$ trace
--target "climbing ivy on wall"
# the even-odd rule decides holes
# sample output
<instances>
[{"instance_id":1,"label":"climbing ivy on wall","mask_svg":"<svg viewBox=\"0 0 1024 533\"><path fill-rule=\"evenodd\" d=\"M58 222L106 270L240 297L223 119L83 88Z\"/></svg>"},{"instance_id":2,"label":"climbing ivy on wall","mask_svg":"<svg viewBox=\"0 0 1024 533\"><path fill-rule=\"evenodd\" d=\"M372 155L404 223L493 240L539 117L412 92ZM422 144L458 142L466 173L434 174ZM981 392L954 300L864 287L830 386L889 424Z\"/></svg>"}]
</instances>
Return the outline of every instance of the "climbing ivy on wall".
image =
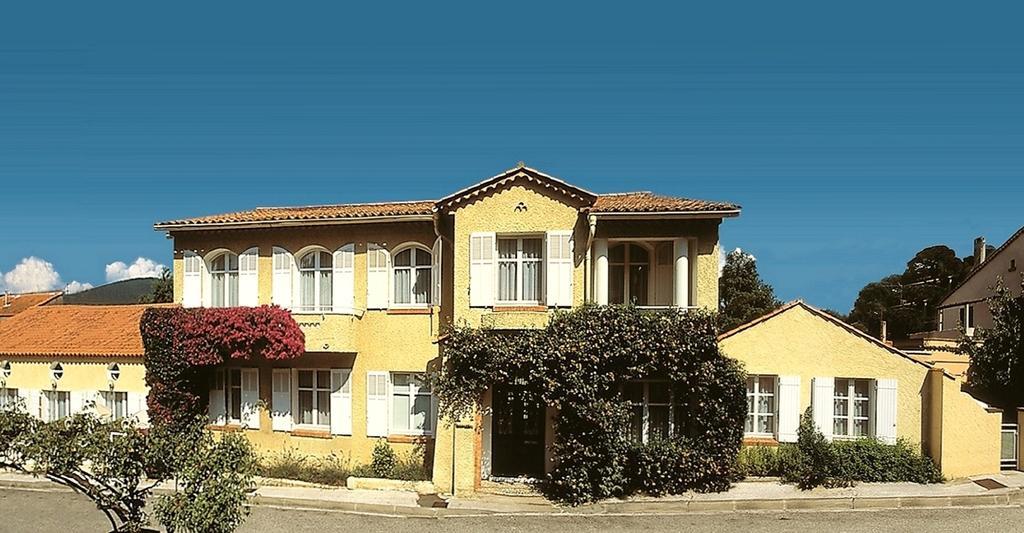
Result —
<instances>
[{"instance_id":1,"label":"climbing ivy on wall","mask_svg":"<svg viewBox=\"0 0 1024 533\"><path fill-rule=\"evenodd\" d=\"M588 306L555 315L546 329L509 332L465 327L450 328L443 340L444 365L433 377L441 415L450 420L465 416L478 407L486 388L498 384L517 384L558 410L552 451L555 463L545 488L549 496L572 504L642 492L653 494L678 493L689 490L720 491L728 488L741 440L746 413L745 376L740 364L719 352L714 316L705 312L646 312L630 306ZM630 413L620 388L624 382L640 379L669 380L680 411L673 438L643 444L632 443L628 434Z\"/></svg>"},{"instance_id":2,"label":"climbing ivy on wall","mask_svg":"<svg viewBox=\"0 0 1024 533\"><path fill-rule=\"evenodd\" d=\"M226 308L149 308L143 315L140 326L145 352L146 381L150 391L147 401L151 423L174 425L183 424L206 411L209 370L229 359L254 360L284 360L300 356L305 350L304 335L288 311L273 306Z\"/></svg>"}]
</instances>

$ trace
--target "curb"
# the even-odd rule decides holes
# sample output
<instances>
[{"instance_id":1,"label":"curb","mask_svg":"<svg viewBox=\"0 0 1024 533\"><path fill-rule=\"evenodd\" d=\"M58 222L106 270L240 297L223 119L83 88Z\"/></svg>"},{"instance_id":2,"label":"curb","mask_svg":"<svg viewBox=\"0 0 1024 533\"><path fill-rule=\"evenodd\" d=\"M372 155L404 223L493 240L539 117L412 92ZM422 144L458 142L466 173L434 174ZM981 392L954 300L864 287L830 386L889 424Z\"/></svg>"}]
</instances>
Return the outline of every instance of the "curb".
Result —
<instances>
[{"instance_id":1,"label":"curb","mask_svg":"<svg viewBox=\"0 0 1024 533\"><path fill-rule=\"evenodd\" d=\"M863 497L818 497L775 499L724 499L653 501L606 502L576 507L562 507L540 502L490 503L477 500L454 500L449 508L438 508L265 496L255 495L250 498L249 505L304 510L316 510L378 515L391 517L452 518L488 515L641 515L665 515L746 512L887 510L985 507L1011 507L1024 505L1024 489L999 489L993 494L955 495L949 496ZM31 480L0 479L0 488L54 492L73 492L71 489L45 479L39 478ZM154 494L169 492L165 489L155 489Z\"/></svg>"}]
</instances>

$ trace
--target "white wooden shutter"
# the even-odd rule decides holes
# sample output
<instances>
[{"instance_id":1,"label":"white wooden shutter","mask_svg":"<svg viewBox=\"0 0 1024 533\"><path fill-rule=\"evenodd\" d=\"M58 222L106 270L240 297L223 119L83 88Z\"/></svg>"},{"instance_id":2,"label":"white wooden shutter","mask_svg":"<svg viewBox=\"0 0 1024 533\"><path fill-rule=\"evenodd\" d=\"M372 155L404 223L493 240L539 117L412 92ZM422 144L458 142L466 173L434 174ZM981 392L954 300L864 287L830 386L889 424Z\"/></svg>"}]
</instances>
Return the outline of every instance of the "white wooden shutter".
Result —
<instances>
[{"instance_id":1,"label":"white wooden shutter","mask_svg":"<svg viewBox=\"0 0 1024 533\"><path fill-rule=\"evenodd\" d=\"M352 435L352 407L351 384L351 369L332 369L332 390L330 399L331 417L331 433L338 435Z\"/></svg>"},{"instance_id":2,"label":"white wooden shutter","mask_svg":"<svg viewBox=\"0 0 1024 533\"><path fill-rule=\"evenodd\" d=\"M874 425L875 429L874 435L879 441L889 444L895 444L897 439L897 381L893 379L876 379L874 385L875 421Z\"/></svg>"},{"instance_id":3,"label":"white wooden shutter","mask_svg":"<svg viewBox=\"0 0 1024 533\"><path fill-rule=\"evenodd\" d=\"M367 373L367 399L366 403L367 423L367 428L366 432L368 437L386 437L388 433L389 413L388 405L389 373L372 371Z\"/></svg>"},{"instance_id":4,"label":"white wooden shutter","mask_svg":"<svg viewBox=\"0 0 1024 533\"><path fill-rule=\"evenodd\" d=\"M203 307L212 307L212 277L209 268L205 259L199 257L199 264L201 284L201 301L200 305Z\"/></svg>"},{"instance_id":5,"label":"white wooden shutter","mask_svg":"<svg viewBox=\"0 0 1024 533\"><path fill-rule=\"evenodd\" d=\"M40 411L40 391L37 389L19 389L18 395L22 398L25 403L26 412L30 415L37 418L42 418L42 415Z\"/></svg>"},{"instance_id":6,"label":"white wooden shutter","mask_svg":"<svg viewBox=\"0 0 1024 533\"><path fill-rule=\"evenodd\" d=\"M572 231L548 231L546 237L547 246L546 263L546 305L556 307L571 307L572 303L573 279Z\"/></svg>"},{"instance_id":7,"label":"white wooden shutter","mask_svg":"<svg viewBox=\"0 0 1024 533\"><path fill-rule=\"evenodd\" d=\"M272 303L284 309L290 309L292 306L292 271L294 267L294 258L290 252L280 247L273 247L273 255L272 298Z\"/></svg>"},{"instance_id":8,"label":"white wooden shutter","mask_svg":"<svg viewBox=\"0 0 1024 533\"><path fill-rule=\"evenodd\" d=\"M337 312L350 313L354 310L354 253L355 247L352 242L343 246L334 252L332 290L333 310Z\"/></svg>"},{"instance_id":9,"label":"white wooden shutter","mask_svg":"<svg viewBox=\"0 0 1024 533\"><path fill-rule=\"evenodd\" d=\"M139 425L144 427L148 425L148 413L147 398L148 394L144 392L128 392L126 395L127 406L126 407L126 416L130 417L134 417Z\"/></svg>"},{"instance_id":10,"label":"white wooden shutter","mask_svg":"<svg viewBox=\"0 0 1024 533\"><path fill-rule=\"evenodd\" d=\"M252 429L259 429L260 425L259 392L259 374L257 368L243 368L240 373L241 375L241 424L245 427Z\"/></svg>"},{"instance_id":11,"label":"white wooden shutter","mask_svg":"<svg viewBox=\"0 0 1024 533\"><path fill-rule=\"evenodd\" d=\"M777 441L782 442L796 442L800 415L800 376L779 376L778 381L778 412L777 416L778 428Z\"/></svg>"},{"instance_id":12,"label":"white wooden shutter","mask_svg":"<svg viewBox=\"0 0 1024 533\"><path fill-rule=\"evenodd\" d=\"M87 391L69 391L69 407L68 412L69 416L75 414L80 413L85 411L85 406L87 398Z\"/></svg>"},{"instance_id":13,"label":"white wooden shutter","mask_svg":"<svg viewBox=\"0 0 1024 533\"><path fill-rule=\"evenodd\" d=\"M202 271L200 266L203 260L194 252L186 251L183 254L183 265L184 269L183 278L182 298L181 302L183 307L200 307L202 304Z\"/></svg>"},{"instance_id":14,"label":"white wooden shutter","mask_svg":"<svg viewBox=\"0 0 1024 533\"><path fill-rule=\"evenodd\" d=\"M254 307L259 305L258 261L259 257L258 248L254 247L243 252L239 256L239 289L238 302L240 306Z\"/></svg>"},{"instance_id":15,"label":"white wooden shutter","mask_svg":"<svg viewBox=\"0 0 1024 533\"><path fill-rule=\"evenodd\" d=\"M827 438L831 439L833 435L834 395L835 377L813 377L812 402L812 408L813 418L818 430Z\"/></svg>"},{"instance_id":16,"label":"white wooden shutter","mask_svg":"<svg viewBox=\"0 0 1024 533\"><path fill-rule=\"evenodd\" d=\"M225 425L226 421L225 384L225 374L223 370L214 370L215 374L213 377L209 397L208 411L210 422L216 425Z\"/></svg>"},{"instance_id":17,"label":"white wooden shutter","mask_svg":"<svg viewBox=\"0 0 1024 533\"><path fill-rule=\"evenodd\" d=\"M291 370L277 368L272 370L272 403L271 407L272 427L273 431L291 431L292 425Z\"/></svg>"},{"instance_id":18,"label":"white wooden shutter","mask_svg":"<svg viewBox=\"0 0 1024 533\"><path fill-rule=\"evenodd\" d=\"M494 305L494 298L496 242L496 233L473 233L470 238L470 307L489 307Z\"/></svg>"},{"instance_id":19,"label":"white wooden shutter","mask_svg":"<svg viewBox=\"0 0 1024 533\"><path fill-rule=\"evenodd\" d=\"M431 304L437 306L441 304L442 264L442 241L439 236L435 241L432 250L432 267L431 271L432 277L432 283Z\"/></svg>"},{"instance_id":20,"label":"white wooden shutter","mask_svg":"<svg viewBox=\"0 0 1024 533\"><path fill-rule=\"evenodd\" d=\"M376 243L368 243L367 248L367 309L387 309L389 305L389 265L390 259L388 251Z\"/></svg>"}]
</instances>

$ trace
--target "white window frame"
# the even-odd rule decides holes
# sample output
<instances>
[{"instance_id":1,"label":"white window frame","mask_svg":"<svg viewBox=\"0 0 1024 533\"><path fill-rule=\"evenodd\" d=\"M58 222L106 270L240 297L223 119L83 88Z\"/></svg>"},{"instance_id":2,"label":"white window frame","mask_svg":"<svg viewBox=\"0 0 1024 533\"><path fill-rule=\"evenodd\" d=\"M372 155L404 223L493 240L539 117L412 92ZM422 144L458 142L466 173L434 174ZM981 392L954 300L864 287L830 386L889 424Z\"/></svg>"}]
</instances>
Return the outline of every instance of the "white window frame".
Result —
<instances>
[{"instance_id":1,"label":"white window frame","mask_svg":"<svg viewBox=\"0 0 1024 533\"><path fill-rule=\"evenodd\" d=\"M625 387L631 384L643 384L643 389L641 431L641 442L647 445L650 441L650 406L661 407L668 405L668 437L673 439L677 431L675 417L678 404L675 397L675 392L671 381L665 380L647 379L649 380L631 380L622 385L622 389L626 403L632 406L634 402L631 401L625 393ZM668 387L669 395L669 399L667 404L660 402L650 402L650 383L665 383ZM632 434L628 436L632 440Z\"/></svg>"},{"instance_id":2,"label":"white window frame","mask_svg":"<svg viewBox=\"0 0 1024 533\"><path fill-rule=\"evenodd\" d=\"M424 392L416 382L416 376L422 376L422 373L410 372L390 372L390 388L388 398L388 422L390 434L420 436L433 436L436 424L436 401L432 389ZM413 414L410 409L408 422L409 430L398 430L392 427L395 408L395 398L401 394L396 393L395 377L400 375L409 376L409 391L400 395L407 398L410 406L415 405L416 398L422 396L428 396L430 401L427 417L431 429L413 429Z\"/></svg>"},{"instance_id":3,"label":"white window frame","mask_svg":"<svg viewBox=\"0 0 1024 533\"><path fill-rule=\"evenodd\" d=\"M835 378L834 386L832 419L833 423L833 438L839 440L852 440L872 437L872 409L871 392L874 380L853 378ZM864 421L867 429L864 435L854 435L855 422ZM866 384L867 396L861 397L855 396L857 382ZM838 415L835 411L835 402L845 401L847 410L845 415ZM865 403L867 416L856 416L856 403ZM835 421L845 420L845 434L835 432ZM844 395L839 394L842 388L838 386L840 381L847 381L847 386Z\"/></svg>"},{"instance_id":4,"label":"white window frame","mask_svg":"<svg viewBox=\"0 0 1024 533\"><path fill-rule=\"evenodd\" d=\"M18 389L16 388L0 387L0 410L11 409L17 405L18 399Z\"/></svg>"},{"instance_id":5,"label":"white window frame","mask_svg":"<svg viewBox=\"0 0 1024 533\"><path fill-rule=\"evenodd\" d=\"M240 425L241 421L242 369L241 367L228 367L214 373L215 382L212 389L220 391L224 394L224 419L226 424L235 425ZM239 395L238 405L239 417L233 417L232 413L234 406L231 393L233 388L238 389ZM232 383L231 377L233 372L238 372L238 378L237 384Z\"/></svg>"},{"instance_id":6,"label":"white window frame","mask_svg":"<svg viewBox=\"0 0 1024 533\"><path fill-rule=\"evenodd\" d=\"M297 277L296 287L299 293L293 297L293 301L298 303L293 308L299 313L329 313L333 312L333 285L336 281L333 274L334 257L331 251L317 247L307 250L295 257ZM304 292L302 288L302 275L307 272L312 272L314 287L313 296L314 300L312 304L304 301ZM326 305L322 302L321 282L325 271L329 275L332 288L327 294L331 294L332 302ZM302 266L302 260L310 254L315 254L314 264L312 268ZM324 267L321 263L323 253L331 258L331 266Z\"/></svg>"},{"instance_id":7,"label":"white window frame","mask_svg":"<svg viewBox=\"0 0 1024 533\"><path fill-rule=\"evenodd\" d=\"M624 305L633 304L633 296L630 292L630 275L631 265L645 263L634 263L630 256L630 248L638 247L644 250L648 257L647 266L647 294L642 297L648 302L644 304L635 304L642 307L650 305L652 288L655 281L654 271L657 265L656 248L654 250L642 244L632 241L618 241L609 243L608 265L609 269L608 283L609 303ZM622 281L623 285L623 302L611 302L611 296L610 285L612 281L610 272L612 266L619 266L623 267ZM619 246L623 246L623 262L613 261L611 257L611 250Z\"/></svg>"},{"instance_id":8,"label":"white window frame","mask_svg":"<svg viewBox=\"0 0 1024 533\"><path fill-rule=\"evenodd\" d=\"M545 236L529 235L516 236L506 235L497 235L495 242L495 273L494 300L499 305L542 305L545 291ZM502 263L514 263L516 267L516 299L509 300L501 299L500 288L500 272ZM526 300L522 298L524 285L524 263L536 263L538 276L537 289L538 299ZM534 240L539 241L540 256L536 258L523 258L523 240ZM516 256L512 258L501 258L501 241L516 241Z\"/></svg>"},{"instance_id":9,"label":"white window frame","mask_svg":"<svg viewBox=\"0 0 1024 533\"><path fill-rule=\"evenodd\" d=\"M753 417L752 431L748 432L744 431L745 436L760 437L774 437L778 431L778 393L779 383L778 376L774 375L759 374L752 374L748 376L746 396L748 400L753 399L753 411L748 410L747 417ZM771 412L759 412L760 400L763 398L771 398ZM760 418L766 418L770 420L770 432L760 432L756 430L760 426L758 422ZM768 393L761 391L761 386L760 379L767 378L772 380L772 391ZM753 389L749 388L752 379Z\"/></svg>"},{"instance_id":10,"label":"white window frame","mask_svg":"<svg viewBox=\"0 0 1024 533\"><path fill-rule=\"evenodd\" d=\"M400 308L428 308L433 300L433 256L430 250L420 245L410 245L399 248L391 257L390 285L392 286L391 307ZM414 289L417 271L425 269L431 281L427 285L426 302L416 302ZM410 279L409 293L405 296L409 297L409 303L398 303L398 286L396 279L398 271L409 271ZM410 266L397 266L398 256L406 252L410 252ZM431 259L428 265L416 265L416 258L417 254L425 254Z\"/></svg>"},{"instance_id":11,"label":"white window frame","mask_svg":"<svg viewBox=\"0 0 1024 533\"><path fill-rule=\"evenodd\" d=\"M238 306L239 291L240 259L238 255L230 251L224 251L214 255L208 262L210 275L210 299L209 306L219 308L234 307ZM218 295L214 291L215 284L214 280L218 278L223 278L222 293ZM222 269L214 269L215 262L224 257L224 265ZM231 286L234 286L235 301L231 302ZM217 297L221 298L220 305L215 304ZM234 269L232 270L231 265L232 257L234 261Z\"/></svg>"},{"instance_id":12,"label":"white window frame","mask_svg":"<svg viewBox=\"0 0 1024 533\"><path fill-rule=\"evenodd\" d=\"M293 423L293 428L315 430L323 430L330 431L332 415L330 397L333 390L332 383L333 376L331 368L300 368L294 370L292 383L294 392L292 409ZM312 423L312 424L301 422L302 411L299 396L302 391L312 391L312 416L314 421L318 421L321 413L319 402L319 392L328 392L328 398L326 408L327 424ZM313 372L312 387L300 387L299 376L303 372ZM318 372L327 372L329 376L326 388L319 388L317 378Z\"/></svg>"},{"instance_id":13,"label":"white window frame","mask_svg":"<svg viewBox=\"0 0 1024 533\"><path fill-rule=\"evenodd\" d=\"M48 390L43 392L48 405L47 413L47 422L52 422L60 420L71 415L71 396L69 391L57 390ZM59 416L59 407L62 402L65 406L65 416Z\"/></svg>"},{"instance_id":14,"label":"white window frame","mask_svg":"<svg viewBox=\"0 0 1024 533\"><path fill-rule=\"evenodd\" d=\"M125 419L128 415L128 393L120 391L102 391L101 393L104 399L104 402L110 413L110 418L113 420ZM118 414L118 407L119 403L122 411Z\"/></svg>"}]
</instances>

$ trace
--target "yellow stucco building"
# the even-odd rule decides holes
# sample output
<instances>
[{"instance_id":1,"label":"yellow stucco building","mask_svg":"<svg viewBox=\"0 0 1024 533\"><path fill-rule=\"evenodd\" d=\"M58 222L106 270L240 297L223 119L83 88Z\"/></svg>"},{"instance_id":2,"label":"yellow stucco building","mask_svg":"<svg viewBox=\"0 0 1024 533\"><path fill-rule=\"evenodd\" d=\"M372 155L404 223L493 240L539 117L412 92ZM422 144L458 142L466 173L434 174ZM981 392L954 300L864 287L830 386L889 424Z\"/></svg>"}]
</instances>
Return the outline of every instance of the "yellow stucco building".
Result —
<instances>
[{"instance_id":1,"label":"yellow stucco building","mask_svg":"<svg viewBox=\"0 0 1024 533\"><path fill-rule=\"evenodd\" d=\"M400 453L421 445L432 460L435 484L443 492L474 489L484 475L543 474L551 430L542 418L550 416L507 391L492 391L480 416L453 426L437 423L435 401L422 375L441 362L437 339L445 324L457 323L511 330L544 326L553 310L590 303L630 303L655 308L718 307L718 226L724 218L739 215L738 205L663 196L648 193L596 194L521 165L436 201L271 208L157 223L174 241L174 300L187 307L275 304L290 310L306 335L306 355L288 363L259 363L250 367L229 365L211 385L210 409L214 427L241 428L262 451L294 449L301 453L335 453L366 462L377 439L386 439ZM511 426L490 419L491 402L494 395L506 414L519 421Z\"/></svg>"},{"instance_id":2,"label":"yellow stucco building","mask_svg":"<svg viewBox=\"0 0 1024 533\"><path fill-rule=\"evenodd\" d=\"M140 319L147 306L140 305L90 306L68 305L48 305L28 309L0 323L0 408L21 402L29 413L47 421L57 420L75 412L92 411L100 415L118 418L135 417L141 425L147 424L145 372L142 360L144 352L139 327Z\"/></svg>"},{"instance_id":3,"label":"yellow stucco building","mask_svg":"<svg viewBox=\"0 0 1024 533\"><path fill-rule=\"evenodd\" d=\"M1001 411L988 407L961 390L963 383L943 369L924 363L802 302L793 302L770 314L719 336L722 352L743 362L748 373L748 414L746 432L749 442L770 445L780 442L795 442L800 415L810 407L817 427L829 439L872 437L891 444L901 438L933 457L948 479L999 472Z\"/></svg>"}]
</instances>

